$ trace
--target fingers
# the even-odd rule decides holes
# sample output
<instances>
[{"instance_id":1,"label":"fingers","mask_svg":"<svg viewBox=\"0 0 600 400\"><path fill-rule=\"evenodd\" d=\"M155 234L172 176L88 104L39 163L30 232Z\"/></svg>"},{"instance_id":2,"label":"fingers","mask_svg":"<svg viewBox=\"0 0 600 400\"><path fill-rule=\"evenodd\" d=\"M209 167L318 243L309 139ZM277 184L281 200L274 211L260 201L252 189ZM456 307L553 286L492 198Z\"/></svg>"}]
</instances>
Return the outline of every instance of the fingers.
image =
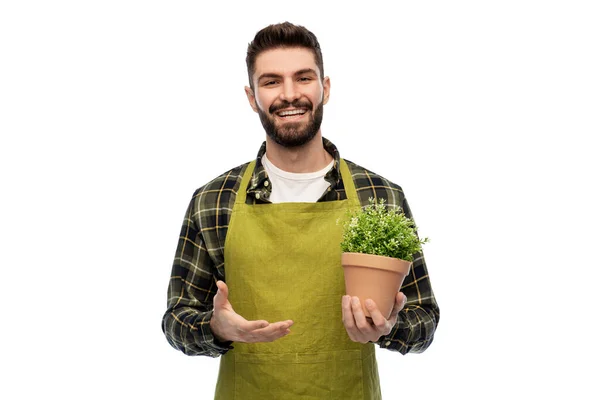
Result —
<instances>
[{"instance_id":1,"label":"fingers","mask_svg":"<svg viewBox=\"0 0 600 400\"><path fill-rule=\"evenodd\" d=\"M343 323L348 333L350 338L354 341L358 341L356 325L355 322L351 307L351 296L345 295L342 299L342 317Z\"/></svg>"},{"instance_id":2,"label":"fingers","mask_svg":"<svg viewBox=\"0 0 600 400\"><path fill-rule=\"evenodd\" d=\"M380 334L380 336L388 334L391 330L391 326L378 308L375 302L368 298L365 302L366 307L369 312L371 316L373 326Z\"/></svg>"},{"instance_id":3,"label":"fingers","mask_svg":"<svg viewBox=\"0 0 600 400\"><path fill-rule=\"evenodd\" d=\"M352 298L351 305L354 318L356 323L356 327L364 334L370 334L373 330L372 325L368 322L363 311L359 298L354 296Z\"/></svg>"},{"instance_id":4,"label":"fingers","mask_svg":"<svg viewBox=\"0 0 600 400\"><path fill-rule=\"evenodd\" d=\"M261 326L260 328L245 332L242 336L245 341L249 343L262 342L271 342L285 336L291 332L290 328L293 324L293 320L288 320L269 324L267 321L252 321L255 323L261 322L256 326Z\"/></svg>"},{"instance_id":5,"label":"fingers","mask_svg":"<svg viewBox=\"0 0 600 400\"><path fill-rule=\"evenodd\" d=\"M343 322L350 339L356 342L365 343L373 339L378 339L374 336L377 336L375 328L366 318L363 311L358 297L343 296L342 301L342 308Z\"/></svg>"},{"instance_id":6,"label":"fingers","mask_svg":"<svg viewBox=\"0 0 600 400\"><path fill-rule=\"evenodd\" d=\"M385 318L373 300L369 299L365 299L365 305L371 317L367 318L362 308L358 297L343 296L342 301L342 319L347 332L351 340L362 343L373 342L377 340L382 336L389 334L395 322L390 318L389 320ZM400 310L404 303L405 299L404 295L400 294L396 299L395 309Z\"/></svg>"},{"instance_id":7,"label":"fingers","mask_svg":"<svg viewBox=\"0 0 600 400\"><path fill-rule=\"evenodd\" d=\"M269 326L269 322L262 320L258 321L247 321L239 328L242 330L246 332L250 332L264 328L268 326Z\"/></svg>"},{"instance_id":8,"label":"fingers","mask_svg":"<svg viewBox=\"0 0 600 400\"><path fill-rule=\"evenodd\" d=\"M264 320L249 321L234 311L228 299L229 292L226 283L218 279L216 283L217 287L217 292L213 299L213 303L215 311L211 320L211 328L216 335L227 340L250 343L261 342L269 342L280 338L290 333L290 328L293 324L293 320L281 321L274 323L270 323Z\"/></svg>"}]
</instances>

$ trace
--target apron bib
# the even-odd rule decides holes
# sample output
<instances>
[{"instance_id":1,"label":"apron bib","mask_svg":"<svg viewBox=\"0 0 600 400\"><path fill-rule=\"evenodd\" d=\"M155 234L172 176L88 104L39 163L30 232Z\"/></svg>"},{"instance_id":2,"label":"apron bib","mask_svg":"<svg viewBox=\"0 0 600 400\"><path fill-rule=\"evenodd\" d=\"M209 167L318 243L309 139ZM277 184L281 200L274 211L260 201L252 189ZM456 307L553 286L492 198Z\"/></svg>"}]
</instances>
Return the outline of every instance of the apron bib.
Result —
<instances>
[{"instance_id":1,"label":"apron bib","mask_svg":"<svg viewBox=\"0 0 600 400\"><path fill-rule=\"evenodd\" d=\"M341 160L341 172L348 199L342 201L245 205L247 185L254 169L255 162L250 163L244 174L232 213L225 245L225 274L229 292L229 299L235 311L248 320L264 319L273 322L291 319L295 322L289 335L268 343L234 343L234 348L221 357L215 400L315 399L372 400L381 398L374 345L357 343L350 340L342 322L341 298L345 293L340 244L343 226L336 224L337 219L346 218L346 211L359 209L360 205L352 179L345 161Z\"/></svg>"}]
</instances>

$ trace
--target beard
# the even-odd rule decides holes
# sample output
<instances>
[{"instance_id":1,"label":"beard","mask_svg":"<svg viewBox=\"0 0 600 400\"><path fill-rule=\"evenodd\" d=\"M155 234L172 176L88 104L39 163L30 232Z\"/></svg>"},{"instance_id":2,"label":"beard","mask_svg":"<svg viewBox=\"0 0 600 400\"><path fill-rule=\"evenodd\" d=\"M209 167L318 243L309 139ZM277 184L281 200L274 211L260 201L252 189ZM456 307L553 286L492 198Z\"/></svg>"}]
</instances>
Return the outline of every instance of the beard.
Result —
<instances>
[{"instance_id":1,"label":"beard","mask_svg":"<svg viewBox=\"0 0 600 400\"><path fill-rule=\"evenodd\" d=\"M289 148L301 146L311 141L316 135L320 128L323 116L323 102L321 102L313 112L313 104L309 102L294 101L293 103L285 102L276 106L274 105L269 108L269 114L265 113L262 109L258 108L259 117L264 128L268 136L279 145ZM298 108L302 107L307 108L307 113L310 112L309 119L307 122L287 122L278 126L276 125L275 114L278 110L291 107Z\"/></svg>"}]
</instances>

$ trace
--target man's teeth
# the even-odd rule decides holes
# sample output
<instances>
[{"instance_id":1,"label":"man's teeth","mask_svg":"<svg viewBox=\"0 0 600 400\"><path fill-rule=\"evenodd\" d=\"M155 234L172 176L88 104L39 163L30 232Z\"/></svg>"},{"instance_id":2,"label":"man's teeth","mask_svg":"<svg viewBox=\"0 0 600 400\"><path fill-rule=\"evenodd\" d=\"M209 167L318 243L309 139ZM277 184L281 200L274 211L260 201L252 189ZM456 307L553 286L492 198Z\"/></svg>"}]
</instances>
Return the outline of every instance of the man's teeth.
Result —
<instances>
[{"instance_id":1,"label":"man's teeth","mask_svg":"<svg viewBox=\"0 0 600 400\"><path fill-rule=\"evenodd\" d=\"M304 110L291 110L287 111L283 111L277 114L282 117L294 115L303 114L307 111Z\"/></svg>"}]
</instances>

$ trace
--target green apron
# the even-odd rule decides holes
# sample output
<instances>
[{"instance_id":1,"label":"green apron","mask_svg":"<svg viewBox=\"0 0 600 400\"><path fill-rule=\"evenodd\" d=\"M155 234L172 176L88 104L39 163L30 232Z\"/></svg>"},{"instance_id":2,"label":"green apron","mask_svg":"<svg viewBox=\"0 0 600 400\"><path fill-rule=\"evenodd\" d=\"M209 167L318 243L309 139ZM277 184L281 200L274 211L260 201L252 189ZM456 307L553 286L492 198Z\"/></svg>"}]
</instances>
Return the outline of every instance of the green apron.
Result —
<instances>
[{"instance_id":1,"label":"green apron","mask_svg":"<svg viewBox=\"0 0 600 400\"><path fill-rule=\"evenodd\" d=\"M294 321L289 335L268 343L233 343L234 348L221 357L219 374L215 394L215 400L322 399L364 400L381 399L378 373L374 345L350 341L342 321L341 299L345 293L340 244L343 227L335 221L346 216L346 211L358 209L360 205L354 184L345 161L341 159L341 172L348 200L310 203L246 204L246 192L255 164L254 160L245 171L232 213L225 244L225 272L230 301L235 311L248 320L284 321L290 319Z\"/></svg>"}]
</instances>

